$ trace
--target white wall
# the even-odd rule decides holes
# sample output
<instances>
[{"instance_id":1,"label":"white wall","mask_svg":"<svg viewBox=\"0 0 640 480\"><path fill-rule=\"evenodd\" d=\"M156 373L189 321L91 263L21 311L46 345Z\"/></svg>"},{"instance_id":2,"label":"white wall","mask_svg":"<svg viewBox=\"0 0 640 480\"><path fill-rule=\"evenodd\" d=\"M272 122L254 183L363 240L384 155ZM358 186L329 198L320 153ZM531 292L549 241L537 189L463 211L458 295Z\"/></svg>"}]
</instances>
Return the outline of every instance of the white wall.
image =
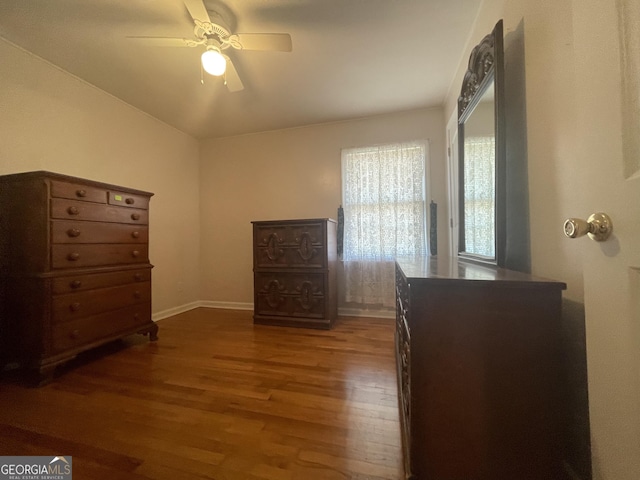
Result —
<instances>
[{"instance_id":1,"label":"white wall","mask_svg":"<svg viewBox=\"0 0 640 480\"><path fill-rule=\"evenodd\" d=\"M203 141L201 151L201 172L202 284L201 299L216 303L231 302L246 305L253 301L252 264L252 239L251 220L310 218L335 218L341 201L341 148L422 139L428 139L430 143L431 166L431 198L440 205L439 220L439 248L444 249L448 245L447 230L445 152L445 139L441 109L424 109L344 122Z\"/></svg>"},{"instance_id":2,"label":"white wall","mask_svg":"<svg viewBox=\"0 0 640 480\"><path fill-rule=\"evenodd\" d=\"M199 197L198 186L199 152L196 140L150 117L96 88L7 42L0 39L0 168L0 175L35 170L46 170L153 192L150 215L150 258L155 267L153 271L153 310L156 315L166 310L198 299L199 271Z\"/></svg>"}]
</instances>

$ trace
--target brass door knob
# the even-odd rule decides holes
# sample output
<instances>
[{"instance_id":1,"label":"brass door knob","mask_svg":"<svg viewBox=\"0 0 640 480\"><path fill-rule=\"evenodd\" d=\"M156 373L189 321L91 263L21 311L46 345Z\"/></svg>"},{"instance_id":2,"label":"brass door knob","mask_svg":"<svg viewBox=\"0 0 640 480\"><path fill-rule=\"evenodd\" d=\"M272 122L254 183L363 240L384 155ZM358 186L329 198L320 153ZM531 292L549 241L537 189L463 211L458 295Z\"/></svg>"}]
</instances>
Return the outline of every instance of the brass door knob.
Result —
<instances>
[{"instance_id":1,"label":"brass door knob","mask_svg":"<svg viewBox=\"0 0 640 480\"><path fill-rule=\"evenodd\" d=\"M564 232L567 237L572 238L577 238L586 235L588 235L592 240L600 242L608 239L613 229L612 221L608 215L604 213L594 213L586 221L578 218L570 218L564 221Z\"/></svg>"}]
</instances>

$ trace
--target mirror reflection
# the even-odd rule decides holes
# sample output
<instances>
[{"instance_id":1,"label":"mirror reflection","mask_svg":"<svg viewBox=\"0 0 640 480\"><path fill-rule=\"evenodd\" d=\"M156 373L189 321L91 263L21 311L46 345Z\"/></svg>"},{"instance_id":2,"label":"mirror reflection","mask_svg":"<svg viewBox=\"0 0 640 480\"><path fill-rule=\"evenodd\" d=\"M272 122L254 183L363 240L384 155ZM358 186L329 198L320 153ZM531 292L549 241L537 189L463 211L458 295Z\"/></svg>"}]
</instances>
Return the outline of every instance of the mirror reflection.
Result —
<instances>
[{"instance_id":1,"label":"mirror reflection","mask_svg":"<svg viewBox=\"0 0 640 480\"><path fill-rule=\"evenodd\" d=\"M496 140L495 123L494 82L492 81L487 87L473 110L464 123L464 147L463 162L464 180L463 184L464 240L464 251L469 254L487 257L491 259L495 258L496 235L495 214L496 182L495 176L496 168Z\"/></svg>"}]
</instances>

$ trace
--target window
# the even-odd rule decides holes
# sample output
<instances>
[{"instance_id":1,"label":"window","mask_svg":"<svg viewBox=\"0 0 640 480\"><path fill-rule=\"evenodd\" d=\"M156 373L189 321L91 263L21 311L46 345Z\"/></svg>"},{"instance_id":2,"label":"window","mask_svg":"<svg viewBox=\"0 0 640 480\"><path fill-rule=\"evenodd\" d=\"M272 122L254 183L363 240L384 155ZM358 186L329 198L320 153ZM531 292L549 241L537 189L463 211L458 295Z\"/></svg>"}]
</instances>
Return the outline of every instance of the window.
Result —
<instances>
[{"instance_id":1,"label":"window","mask_svg":"<svg viewBox=\"0 0 640 480\"><path fill-rule=\"evenodd\" d=\"M422 255L427 253L425 185L426 159L426 144L422 142L403 143L342 150L343 204L344 212L344 253L346 301L367 304L380 304L391 307L394 303L394 259L399 256Z\"/></svg>"}]
</instances>

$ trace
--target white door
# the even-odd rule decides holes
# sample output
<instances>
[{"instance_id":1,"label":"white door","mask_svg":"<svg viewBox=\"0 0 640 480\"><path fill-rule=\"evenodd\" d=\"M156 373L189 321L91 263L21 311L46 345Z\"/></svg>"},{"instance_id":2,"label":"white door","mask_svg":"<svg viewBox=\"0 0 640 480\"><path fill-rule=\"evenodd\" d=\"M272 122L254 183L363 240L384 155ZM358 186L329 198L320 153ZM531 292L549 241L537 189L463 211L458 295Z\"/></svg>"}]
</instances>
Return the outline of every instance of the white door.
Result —
<instances>
[{"instance_id":1,"label":"white door","mask_svg":"<svg viewBox=\"0 0 640 480\"><path fill-rule=\"evenodd\" d=\"M585 237L571 240L582 250L586 320L589 396L594 480L640 480L640 149L633 152L635 143L640 144L640 0L573 0L576 73L578 159L584 168L574 173L582 179L582 189L575 194L581 201L581 212L572 212L573 216L585 218L592 213L605 211L613 220L613 235L607 242L598 243Z\"/></svg>"}]
</instances>

